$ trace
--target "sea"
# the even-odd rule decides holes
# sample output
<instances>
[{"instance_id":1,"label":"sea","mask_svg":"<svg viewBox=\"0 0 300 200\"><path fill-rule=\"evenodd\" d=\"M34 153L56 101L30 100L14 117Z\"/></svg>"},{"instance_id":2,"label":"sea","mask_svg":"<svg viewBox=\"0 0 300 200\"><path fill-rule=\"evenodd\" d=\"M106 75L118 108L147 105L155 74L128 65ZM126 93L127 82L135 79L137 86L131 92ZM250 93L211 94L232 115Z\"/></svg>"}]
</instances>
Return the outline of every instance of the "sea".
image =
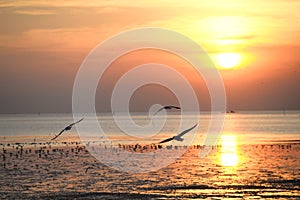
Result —
<instances>
[{"instance_id":1,"label":"sea","mask_svg":"<svg viewBox=\"0 0 300 200\"><path fill-rule=\"evenodd\" d=\"M8 114L0 114L0 199L300 199L300 111L238 111L234 113L226 113L220 132L210 131L210 125L214 114L204 112L199 115L192 113L183 116L177 112L169 112L154 116L148 113L132 113L130 118L118 113L99 113L95 116L84 114L74 119L72 113ZM58 134L68 125L77 121L83 116L82 121L52 140ZM159 142L179 134L183 137L182 141L170 141L163 143ZM209 151L202 157L198 155L209 147ZM100 126L94 127L95 120Z\"/></svg>"},{"instance_id":2,"label":"sea","mask_svg":"<svg viewBox=\"0 0 300 200\"><path fill-rule=\"evenodd\" d=\"M101 128L101 132L96 128L91 126L92 117L86 117L81 123L89 133L80 133L94 135L96 138L104 135L113 140L126 143L135 142L147 143L147 141L156 142L166 137L175 135L192 125L190 121L198 123L193 144L197 144L205 141L197 140L197 135L207 135L211 134L208 130L211 120L211 113L203 112L199 115L191 114L183 117L177 112L171 112L164 116L165 123L159 123L159 128L155 127L155 122L160 121L160 118L154 119L147 113L132 113L130 116L136 126L142 127L145 126L145 129L141 128L139 133L132 127L125 127L126 130L122 130L123 127L119 127L115 117L110 113L97 113L96 118ZM223 134L236 135L239 144L248 143L263 143L300 140L300 111L294 110L288 111L241 111L234 113L226 113L219 136ZM75 121L71 113L40 113L36 114L0 114L0 142L45 142L52 138L64 128ZM62 134L60 140L76 138L78 134L76 127ZM124 124L128 123L125 118L121 119ZM187 125L183 128L182 121ZM151 132L152 126L155 131Z\"/></svg>"}]
</instances>

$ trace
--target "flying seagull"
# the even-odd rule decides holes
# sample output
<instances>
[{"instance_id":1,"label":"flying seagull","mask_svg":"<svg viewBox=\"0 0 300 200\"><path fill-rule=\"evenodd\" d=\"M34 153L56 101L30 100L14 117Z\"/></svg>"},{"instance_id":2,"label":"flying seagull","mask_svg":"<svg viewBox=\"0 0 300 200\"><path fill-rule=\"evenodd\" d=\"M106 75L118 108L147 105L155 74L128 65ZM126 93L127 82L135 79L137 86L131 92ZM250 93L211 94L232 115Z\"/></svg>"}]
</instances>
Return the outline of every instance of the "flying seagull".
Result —
<instances>
[{"instance_id":1,"label":"flying seagull","mask_svg":"<svg viewBox=\"0 0 300 200\"><path fill-rule=\"evenodd\" d=\"M182 141L183 141L183 140L182 136L187 133L193 129L198 125L196 123L194 126L190 128L183 131L177 135L170 138L168 138L160 142L159 143L159 144L168 142L173 140Z\"/></svg>"},{"instance_id":2,"label":"flying seagull","mask_svg":"<svg viewBox=\"0 0 300 200\"><path fill-rule=\"evenodd\" d=\"M165 106L156 111L154 114L155 115L159 112L165 109L166 110L177 109L177 110L181 109L181 108L177 106L167 105L169 106Z\"/></svg>"},{"instance_id":3,"label":"flying seagull","mask_svg":"<svg viewBox=\"0 0 300 200\"><path fill-rule=\"evenodd\" d=\"M83 119L82 117L80 120L69 125L62 130L61 130L59 134L55 135L55 137L50 140L54 140L58 137L65 131L71 130L72 127L76 124L82 121Z\"/></svg>"}]
</instances>

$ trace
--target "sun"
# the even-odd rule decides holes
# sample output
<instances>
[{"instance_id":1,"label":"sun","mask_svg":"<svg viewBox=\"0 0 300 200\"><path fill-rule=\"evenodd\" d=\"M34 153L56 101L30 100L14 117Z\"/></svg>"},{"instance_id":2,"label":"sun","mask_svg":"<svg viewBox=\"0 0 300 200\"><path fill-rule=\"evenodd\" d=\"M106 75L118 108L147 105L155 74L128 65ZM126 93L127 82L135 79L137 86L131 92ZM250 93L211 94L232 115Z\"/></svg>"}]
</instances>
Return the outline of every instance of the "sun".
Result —
<instances>
[{"instance_id":1,"label":"sun","mask_svg":"<svg viewBox=\"0 0 300 200\"><path fill-rule=\"evenodd\" d=\"M241 55L237 53L220 53L215 55L215 58L217 66L222 69L232 69L238 67L241 62Z\"/></svg>"}]
</instances>

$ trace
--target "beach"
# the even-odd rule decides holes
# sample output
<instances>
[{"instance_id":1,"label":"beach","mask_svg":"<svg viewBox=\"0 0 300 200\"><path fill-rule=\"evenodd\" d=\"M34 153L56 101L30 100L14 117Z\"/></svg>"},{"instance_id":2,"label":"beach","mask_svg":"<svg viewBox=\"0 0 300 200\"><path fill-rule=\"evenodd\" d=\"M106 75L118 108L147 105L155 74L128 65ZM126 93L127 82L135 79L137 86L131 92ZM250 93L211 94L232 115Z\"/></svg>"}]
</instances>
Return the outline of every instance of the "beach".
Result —
<instances>
[{"instance_id":1,"label":"beach","mask_svg":"<svg viewBox=\"0 0 300 200\"><path fill-rule=\"evenodd\" d=\"M77 199L157 199L220 198L242 198L246 199L267 198L287 198L296 199L300 198L300 143L287 143L280 143L236 146L236 155L238 159L237 163L231 163L224 164L221 159L224 152L221 145L215 146L209 155L205 158L199 158L199 151L201 146L189 146L183 156L165 168L147 173L125 173L104 165L94 158L83 145L78 143L52 144L25 144L22 148L15 144L3 147L1 151L2 158L0 185L0 199L68 199L72 198ZM177 151L174 147L167 151ZM109 147L118 149L120 147ZM110 156L117 156L116 153Z\"/></svg>"}]
</instances>

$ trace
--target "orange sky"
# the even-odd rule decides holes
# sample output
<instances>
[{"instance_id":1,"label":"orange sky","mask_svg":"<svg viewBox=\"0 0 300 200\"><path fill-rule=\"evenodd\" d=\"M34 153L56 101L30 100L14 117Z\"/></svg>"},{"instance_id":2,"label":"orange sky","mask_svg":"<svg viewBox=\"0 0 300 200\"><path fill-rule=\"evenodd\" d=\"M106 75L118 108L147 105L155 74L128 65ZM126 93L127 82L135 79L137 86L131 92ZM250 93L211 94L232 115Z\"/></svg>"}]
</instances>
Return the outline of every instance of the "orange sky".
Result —
<instances>
[{"instance_id":1,"label":"orange sky","mask_svg":"<svg viewBox=\"0 0 300 200\"><path fill-rule=\"evenodd\" d=\"M225 84L229 109L300 109L300 95L299 91L300 79L299 73L300 61L300 18L299 14L300 2L294 0L256 1L228 1L224 0L202 1L160 1L155 3L148 1L70 1L53 0L49 1L4 1L0 0L0 84L1 90L0 113L45 112L70 112L73 82L77 71L83 59L98 44L113 35L126 30L142 27L157 27L168 28L179 32L191 38L204 48L212 56L225 52L233 52L240 55L242 59L237 68L226 70L220 69ZM205 106L209 105L206 98L199 91L198 98L204 98ZM105 106L99 106L99 110L107 110ZM140 110L145 105L138 105L136 110ZM191 71L190 79L195 76ZM166 97L162 101L172 100Z\"/></svg>"}]
</instances>

